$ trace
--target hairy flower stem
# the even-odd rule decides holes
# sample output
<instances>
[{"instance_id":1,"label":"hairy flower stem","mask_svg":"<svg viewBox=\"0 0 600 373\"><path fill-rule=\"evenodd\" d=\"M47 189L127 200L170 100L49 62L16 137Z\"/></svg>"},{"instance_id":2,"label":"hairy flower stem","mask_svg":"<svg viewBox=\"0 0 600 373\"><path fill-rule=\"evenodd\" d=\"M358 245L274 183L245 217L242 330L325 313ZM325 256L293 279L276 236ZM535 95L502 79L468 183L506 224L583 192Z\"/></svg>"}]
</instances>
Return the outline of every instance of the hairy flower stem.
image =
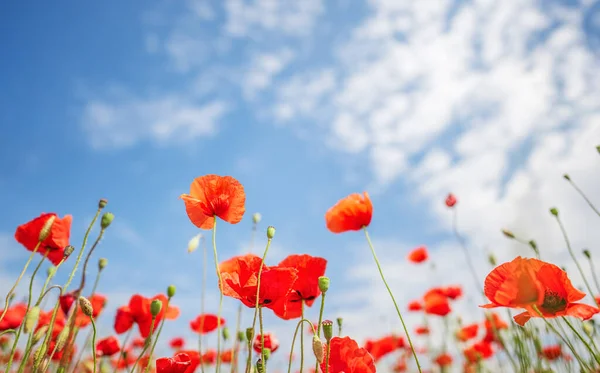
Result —
<instances>
[{"instance_id":1,"label":"hairy flower stem","mask_svg":"<svg viewBox=\"0 0 600 373\"><path fill-rule=\"evenodd\" d=\"M262 272L267 254L271 244L272 238L268 238L266 246L263 255L257 276L257 287L256 298L255 309L252 326L252 334L254 337L254 332L259 309L260 305L259 303L260 297L260 292L261 280ZM250 373L251 363L251 351L249 351L247 361L245 372ZM251 341L249 341L249 346L251 346Z\"/></svg>"},{"instance_id":2,"label":"hairy flower stem","mask_svg":"<svg viewBox=\"0 0 600 373\"><path fill-rule=\"evenodd\" d=\"M302 318L298 323L295 329L295 330L292 341L289 357L288 368L288 372L286 373L291 373L291 368L293 356L295 342L297 337L298 332L300 329L301 325L305 322L309 323L310 327L314 330L314 326L309 320Z\"/></svg>"},{"instance_id":3,"label":"hairy flower stem","mask_svg":"<svg viewBox=\"0 0 600 373\"><path fill-rule=\"evenodd\" d=\"M303 373L304 357L304 324L301 324L300 329L300 364L299 373ZM302 299L301 302L301 318L304 319L304 310L305 312L304 305L304 299Z\"/></svg>"},{"instance_id":4,"label":"hairy flower stem","mask_svg":"<svg viewBox=\"0 0 600 373\"><path fill-rule=\"evenodd\" d=\"M325 300L325 293L321 293L321 302L319 314L318 325L316 326L316 330L313 330L315 334L318 337L320 337L321 326L323 317ZM318 371L319 362L317 360L315 367L315 372L319 372Z\"/></svg>"},{"instance_id":5,"label":"hairy flower stem","mask_svg":"<svg viewBox=\"0 0 600 373\"><path fill-rule=\"evenodd\" d=\"M406 325L403 318L398 305L392 292L386 280L382 269L378 259L376 255L375 250L372 243L367 230L367 226L363 227L365 235L367 241L378 269L379 273L386 288L391 298L397 312L397 314L402 325L412 352L419 373L423 373L411 338Z\"/></svg>"},{"instance_id":6,"label":"hairy flower stem","mask_svg":"<svg viewBox=\"0 0 600 373\"><path fill-rule=\"evenodd\" d=\"M567 180L572 186L581 196L592 210L596 213L596 215L600 216L600 212L594 205L580 188L572 181L570 177L565 179L567 179Z\"/></svg>"},{"instance_id":7,"label":"hairy flower stem","mask_svg":"<svg viewBox=\"0 0 600 373\"><path fill-rule=\"evenodd\" d=\"M96 342L97 331L95 322L92 316L90 316L90 320L92 325L92 331L93 329L92 336L92 344L91 349L92 347L93 363L93 373L96 373L97 363ZM147 364L150 365L150 364L151 363Z\"/></svg>"},{"instance_id":8,"label":"hairy flower stem","mask_svg":"<svg viewBox=\"0 0 600 373\"><path fill-rule=\"evenodd\" d=\"M40 246L41 242L38 241L32 252L29 257L25 265L17 279L7 294L5 300L3 312L0 316L0 321L2 321L6 314L10 303L10 299L25 273L28 267Z\"/></svg>"},{"instance_id":9,"label":"hairy flower stem","mask_svg":"<svg viewBox=\"0 0 600 373\"><path fill-rule=\"evenodd\" d=\"M591 260L591 257L588 259L590 267L590 271L592 275L593 280L596 287L597 292L600 294L600 283L597 276L596 271L596 269L592 259Z\"/></svg>"},{"instance_id":10,"label":"hairy flower stem","mask_svg":"<svg viewBox=\"0 0 600 373\"><path fill-rule=\"evenodd\" d=\"M118 359L117 359L113 373L116 373L118 370L119 364L123 357L124 352L126 348L128 342L131 336L134 329L133 326L127 333L125 339L124 339L119 352Z\"/></svg>"},{"instance_id":11,"label":"hairy flower stem","mask_svg":"<svg viewBox=\"0 0 600 373\"><path fill-rule=\"evenodd\" d=\"M201 238L202 243L203 255L202 275L201 292L201 306L200 315L201 313L200 332L198 338L198 350L200 358L200 363L201 373L204 373L204 362L202 358L203 332L204 323L204 318L203 316L205 312L206 283L207 269L206 265L207 261L207 253L206 242L203 235ZM216 218L215 220L215 228L216 226Z\"/></svg>"},{"instance_id":12,"label":"hairy flower stem","mask_svg":"<svg viewBox=\"0 0 600 373\"><path fill-rule=\"evenodd\" d=\"M166 319L165 315L162 317L161 323L155 337L154 336L154 341L150 350L149 356L149 360L144 371L144 373L148 373L151 365L153 354L157 344L159 337L164 326ZM168 298L164 312L166 313L169 307L170 302L170 298ZM202 362L202 357L200 354L200 358Z\"/></svg>"},{"instance_id":13,"label":"hairy flower stem","mask_svg":"<svg viewBox=\"0 0 600 373\"><path fill-rule=\"evenodd\" d=\"M149 342L152 340L154 330L155 326L156 317L154 316L153 315L151 323L150 332L144 345L144 347L134 363L131 370L130 369L130 373L134 373L137 365L141 359L144 355L150 344ZM150 364L150 361L147 363Z\"/></svg>"},{"instance_id":14,"label":"hairy flower stem","mask_svg":"<svg viewBox=\"0 0 600 373\"><path fill-rule=\"evenodd\" d=\"M567 233L561 220L556 213L555 218L559 226L571 257L575 263L582 278L590 295L596 304L597 307L600 307L600 304L593 295L594 293L575 255L572 249Z\"/></svg>"},{"instance_id":15,"label":"hairy flower stem","mask_svg":"<svg viewBox=\"0 0 600 373\"><path fill-rule=\"evenodd\" d=\"M263 322L262 307L258 307L259 323L259 327L261 338L261 364L263 369L262 372L265 373L267 372L267 363L265 358L264 335Z\"/></svg>"},{"instance_id":16,"label":"hairy flower stem","mask_svg":"<svg viewBox=\"0 0 600 373\"><path fill-rule=\"evenodd\" d=\"M223 282L219 265L216 242L216 236L217 218L215 214L214 219L212 237L212 241L215 266L218 278L220 291L218 311L217 314L217 350L216 365L215 372L219 373L221 361L221 320L223 300Z\"/></svg>"},{"instance_id":17,"label":"hairy flower stem","mask_svg":"<svg viewBox=\"0 0 600 373\"><path fill-rule=\"evenodd\" d=\"M590 354L597 363L600 364L600 358L597 353L597 352L594 351L590 345L581 335L573 326L566 317L562 317L563 320L580 340L581 340L586 348L589 352Z\"/></svg>"}]
</instances>

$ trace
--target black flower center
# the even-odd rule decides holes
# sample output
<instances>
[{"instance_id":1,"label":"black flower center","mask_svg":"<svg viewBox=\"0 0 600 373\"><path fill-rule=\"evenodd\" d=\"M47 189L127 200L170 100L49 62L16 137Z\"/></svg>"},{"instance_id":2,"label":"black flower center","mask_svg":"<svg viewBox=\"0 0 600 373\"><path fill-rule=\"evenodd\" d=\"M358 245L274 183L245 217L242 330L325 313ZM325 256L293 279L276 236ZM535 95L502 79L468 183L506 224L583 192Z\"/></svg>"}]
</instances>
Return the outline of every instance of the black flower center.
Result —
<instances>
[{"instance_id":1,"label":"black flower center","mask_svg":"<svg viewBox=\"0 0 600 373\"><path fill-rule=\"evenodd\" d=\"M544 299L542 307L545 311L552 313L556 313L565 309L567 305L566 299L558 295L557 293L549 291L545 291Z\"/></svg>"}]
</instances>

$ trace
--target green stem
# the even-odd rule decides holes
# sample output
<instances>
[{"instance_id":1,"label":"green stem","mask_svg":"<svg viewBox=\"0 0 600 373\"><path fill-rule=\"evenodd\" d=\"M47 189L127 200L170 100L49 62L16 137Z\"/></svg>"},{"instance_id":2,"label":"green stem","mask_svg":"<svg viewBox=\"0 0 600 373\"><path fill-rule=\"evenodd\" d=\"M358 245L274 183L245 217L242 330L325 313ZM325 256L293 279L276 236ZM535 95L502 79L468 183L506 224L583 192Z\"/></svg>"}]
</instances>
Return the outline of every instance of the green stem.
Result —
<instances>
[{"instance_id":1,"label":"green stem","mask_svg":"<svg viewBox=\"0 0 600 373\"><path fill-rule=\"evenodd\" d=\"M134 329L133 326L127 333L125 339L124 339L119 352L119 356L115 365L115 370L114 368L113 373L115 373L118 371L118 367L120 362L123 357L124 352L128 341L131 336Z\"/></svg>"},{"instance_id":2,"label":"green stem","mask_svg":"<svg viewBox=\"0 0 600 373\"><path fill-rule=\"evenodd\" d=\"M267 371L267 366L264 351L265 353L264 337L263 322L262 307L259 307L258 311L259 319L259 328L261 336L261 364L263 368L263 369L262 373L266 373Z\"/></svg>"},{"instance_id":3,"label":"green stem","mask_svg":"<svg viewBox=\"0 0 600 373\"><path fill-rule=\"evenodd\" d=\"M598 292L599 295L600 293L600 283L596 274L595 266L591 258L591 256L588 260L590 265L590 269L594 283L595 283L596 289Z\"/></svg>"},{"instance_id":4,"label":"green stem","mask_svg":"<svg viewBox=\"0 0 600 373\"><path fill-rule=\"evenodd\" d=\"M295 329L291 346L289 357L288 368L288 372L286 373L291 373L291 368L294 349L294 347L298 332L300 329L301 325L305 322L309 323L309 324L314 331L314 327L312 324L309 320L302 318L298 323Z\"/></svg>"},{"instance_id":5,"label":"green stem","mask_svg":"<svg viewBox=\"0 0 600 373\"><path fill-rule=\"evenodd\" d=\"M9 301L11 296L20 282L26 271L28 267L40 246L41 242L38 241L27 261L18 278L9 291L6 296L5 301L3 312L0 316L0 321L2 321L6 314L9 307L10 302Z\"/></svg>"},{"instance_id":6,"label":"green stem","mask_svg":"<svg viewBox=\"0 0 600 373\"><path fill-rule=\"evenodd\" d=\"M151 323L150 332L147 338L148 338L148 342L144 344L144 347L138 357L134 363L130 372L130 373L134 373L137 365L141 359L144 355L147 349L150 344L149 341L153 340L152 339L155 325L156 317L153 317ZM150 361L147 363L150 364Z\"/></svg>"},{"instance_id":7,"label":"green stem","mask_svg":"<svg viewBox=\"0 0 600 373\"><path fill-rule=\"evenodd\" d=\"M153 354L158 340L165 323L166 319L167 318L163 316L161 323L155 337L150 351L148 363L145 368L144 373L148 373L149 370L151 365L152 359ZM169 307L170 302L170 298L168 298L165 310L165 315ZM200 356L201 362L202 360L202 356Z\"/></svg>"},{"instance_id":8,"label":"green stem","mask_svg":"<svg viewBox=\"0 0 600 373\"><path fill-rule=\"evenodd\" d=\"M584 345L590 353L591 355L598 364L600 364L600 359L596 353L587 342L568 320L567 318L563 316L562 318L564 321L575 334L583 343Z\"/></svg>"},{"instance_id":9,"label":"green stem","mask_svg":"<svg viewBox=\"0 0 600 373\"><path fill-rule=\"evenodd\" d=\"M600 305L596 299L593 295L592 289L586 278L582 269L574 253L571 246L570 241L561 220L557 214L555 217L561 231L569 252L571 257L575 263L590 295L598 307L600 307Z\"/></svg>"},{"instance_id":10,"label":"green stem","mask_svg":"<svg viewBox=\"0 0 600 373\"><path fill-rule=\"evenodd\" d=\"M261 278L262 272L267 254L271 244L272 238L268 238L264 253L261 262L257 276L257 289L256 294L255 309L252 326L252 334L254 337L254 332L256 324L258 313L260 294ZM249 351L245 372L250 373L251 361L251 354Z\"/></svg>"},{"instance_id":11,"label":"green stem","mask_svg":"<svg viewBox=\"0 0 600 373\"><path fill-rule=\"evenodd\" d=\"M464 238L459 234L457 226L457 214L456 209L453 209L453 218L452 225L454 234L465 256L465 259L477 288L482 296L484 295L484 291L481 285L474 265L471 257L468 252Z\"/></svg>"},{"instance_id":12,"label":"green stem","mask_svg":"<svg viewBox=\"0 0 600 373\"><path fill-rule=\"evenodd\" d=\"M214 216L214 220L212 236L213 251L216 271L218 276L219 286L220 291L219 302L217 317L218 322L217 323L217 350L216 365L215 372L219 373L221 360L221 323L220 323L222 311L223 297L223 282L221 274L219 267L218 254L217 256L216 236L217 218L218 217Z\"/></svg>"},{"instance_id":13,"label":"green stem","mask_svg":"<svg viewBox=\"0 0 600 373\"><path fill-rule=\"evenodd\" d=\"M236 322L236 329L235 338L233 342L231 366L230 369L230 373L234 373L235 372L235 368L237 368L237 358L239 347L239 341L238 337L237 337L240 331L241 326L241 322L242 306L244 305L240 302L238 306Z\"/></svg>"},{"instance_id":14,"label":"green stem","mask_svg":"<svg viewBox=\"0 0 600 373\"><path fill-rule=\"evenodd\" d=\"M419 373L423 373L411 338L405 323L398 305L392 292L386 280L382 269L378 259L376 255L375 250L372 243L367 230L366 225L363 229L365 234L366 239L370 248L378 270L384 284L391 298L397 312L397 314L402 325L412 352Z\"/></svg>"},{"instance_id":15,"label":"green stem","mask_svg":"<svg viewBox=\"0 0 600 373\"><path fill-rule=\"evenodd\" d=\"M93 330L92 337L92 344L93 364L93 373L96 373L97 361L96 345L96 341L97 331L95 322L92 316L90 316L90 318Z\"/></svg>"},{"instance_id":16,"label":"green stem","mask_svg":"<svg viewBox=\"0 0 600 373\"><path fill-rule=\"evenodd\" d=\"M300 368L298 372L303 373L304 357L304 324L301 324L300 329ZM302 299L301 302L301 318L304 319L304 299Z\"/></svg>"},{"instance_id":17,"label":"green stem","mask_svg":"<svg viewBox=\"0 0 600 373\"><path fill-rule=\"evenodd\" d=\"M583 198L590 208L599 216L600 216L600 212L593 204L588 198L585 194L570 178L567 179L569 182L573 187Z\"/></svg>"},{"instance_id":18,"label":"green stem","mask_svg":"<svg viewBox=\"0 0 600 373\"><path fill-rule=\"evenodd\" d=\"M321 296L321 302L319 314L318 324L315 331L313 332L318 336L316 337L320 337L320 333L323 315L324 311L325 297L326 293L322 293ZM319 362L317 360L315 367L315 372L319 372L318 371Z\"/></svg>"},{"instance_id":19,"label":"green stem","mask_svg":"<svg viewBox=\"0 0 600 373\"><path fill-rule=\"evenodd\" d=\"M329 367L330 355L331 347L330 349L331 342L327 343L327 348L326 365L326 372L324 373L329 373Z\"/></svg>"},{"instance_id":20,"label":"green stem","mask_svg":"<svg viewBox=\"0 0 600 373\"><path fill-rule=\"evenodd\" d=\"M206 265L207 261L207 253L206 244L204 236L201 236L203 252L202 278L201 289L201 315L200 330L198 342L198 347L200 359L200 363L201 373L204 373L204 362L202 358L202 350L203 334L202 332L204 324L205 303L206 291L206 283L207 269ZM216 225L216 218L215 220L215 227Z\"/></svg>"}]
</instances>

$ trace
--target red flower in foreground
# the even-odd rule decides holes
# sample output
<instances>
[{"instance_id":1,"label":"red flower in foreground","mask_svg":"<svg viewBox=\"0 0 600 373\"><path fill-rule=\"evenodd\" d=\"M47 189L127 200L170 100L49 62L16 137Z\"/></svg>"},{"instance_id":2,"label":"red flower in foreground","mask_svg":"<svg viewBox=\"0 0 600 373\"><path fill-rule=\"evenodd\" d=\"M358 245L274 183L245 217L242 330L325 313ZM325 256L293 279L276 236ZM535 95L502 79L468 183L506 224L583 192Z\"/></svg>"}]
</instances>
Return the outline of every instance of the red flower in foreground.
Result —
<instances>
[{"instance_id":1,"label":"red flower in foreground","mask_svg":"<svg viewBox=\"0 0 600 373\"><path fill-rule=\"evenodd\" d=\"M118 339L113 336L108 337L98 341L96 347L96 352L98 356L111 356L119 352L121 348Z\"/></svg>"},{"instance_id":2,"label":"red flower in foreground","mask_svg":"<svg viewBox=\"0 0 600 373\"><path fill-rule=\"evenodd\" d=\"M376 340L370 340L370 339L365 342L364 349L368 351L376 362L388 354L404 347L405 343L403 338L393 335L389 335Z\"/></svg>"},{"instance_id":3,"label":"red flower in foreground","mask_svg":"<svg viewBox=\"0 0 600 373\"><path fill-rule=\"evenodd\" d=\"M170 347L174 349L181 349L184 347L185 343L184 339L180 337L174 337L176 338L172 338L169 343Z\"/></svg>"},{"instance_id":4,"label":"red flower in foreground","mask_svg":"<svg viewBox=\"0 0 600 373\"><path fill-rule=\"evenodd\" d=\"M452 208L457 202L457 200L455 196L451 193L449 193L445 201L446 206Z\"/></svg>"},{"instance_id":5,"label":"red flower in foreground","mask_svg":"<svg viewBox=\"0 0 600 373\"><path fill-rule=\"evenodd\" d=\"M584 298L586 294L574 288L565 272L557 266L537 259L527 259L518 256L512 261L498 266L485 278L484 293L491 303L483 306L485 308L504 307L525 309L525 312L515 316L514 321L523 326L531 317L538 317L551 318L561 316L572 316L583 320L587 320L600 311L597 307L575 302Z\"/></svg>"},{"instance_id":6,"label":"red flower in foreground","mask_svg":"<svg viewBox=\"0 0 600 373\"><path fill-rule=\"evenodd\" d=\"M72 220L72 215L65 215L62 219L53 213L44 213L38 217L18 227L15 233L15 239L25 247L28 251L33 251L38 243L40 232L50 217L56 217L51 227L50 232L44 241L40 243L37 252L43 255L47 255L47 257L55 266L63 259L65 247L69 245L70 232Z\"/></svg>"},{"instance_id":7,"label":"red flower in foreground","mask_svg":"<svg viewBox=\"0 0 600 373\"><path fill-rule=\"evenodd\" d=\"M219 267L223 281L223 285L222 289L223 295L235 298L241 300L244 305L251 308L256 307L257 281L262 259L256 255L250 254L242 256L238 256L221 263ZM297 270L292 268L269 267L263 264L262 270L258 304L270 308L272 308L279 301L287 296L291 290L293 284L297 278Z\"/></svg>"},{"instance_id":8,"label":"red flower in foreground","mask_svg":"<svg viewBox=\"0 0 600 373\"><path fill-rule=\"evenodd\" d=\"M348 337L341 338L339 337L333 337L330 341L329 368L327 365L327 348L325 345L325 354L323 362L320 365L322 372L329 371L329 373L375 373L376 369L374 360L367 350L359 347L355 341Z\"/></svg>"},{"instance_id":9,"label":"red flower in foreground","mask_svg":"<svg viewBox=\"0 0 600 373\"><path fill-rule=\"evenodd\" d=\"M349 195L339 201L325 213L326 226L332 233L341 233L349 231L357 231L369 225L372 219L373 207L367 191L361 195L357 193Z\"/></svg>"},{"instance_id":10,"label":"red flower in foreground","mask_svg":"<svg viewBox=\"0 0 600 373\"><path fill-rule=\"evenodd\" d=\"M187 213L189 218L194 225L201 229L212 229L215 221L216 216L227 222L233 224L239 223L242 219L245 212L245 204L246 196L242 184L237 180L230 176L206 175L194 179L190 187L190 194L183 194L179 197L184 201Z\"/></svg>"},{"instance_id":11,"label":"red flower in foreground","mask_svg":"<svg viewBox=\"0 0 600 373\"><path fill-rule=\"evenodd\" d=\"M413 250L408 254L407 259L413 263L421 263L427 260L429 256L428 257L428 252L425 246L421 246Z\"/></svg>"},{"instance_id":12,"label":"red flower in foreground","mask_svg":"<svg viewBox=\"0 0 600 373\"><path fill-rule=\"evenodd\" d=\"M223 326L225 323L225 319L216 317L218 315L210 314L204 314L196 317L196 319L192 320L190 324L191 329L197 333L206 334L216 330L219 326Z\"/></svg>"},{"instance_id":13,"label":"red flower in foreground","mask_svg":"<svg viewBox=\"0 0 600 373\"><path fill-rule=\"evenodd\" d=\"M160 300L163 305L154 322L155 328L161 323L163 317L171 320L176 319L179 315L179 308L171 306L167 307L167 297L163 294L156 295L152 298L146 298L138 294L132 296L128 305L118 309L115 320L114 328L117 334L121 334L127 331L132 327L134 323L138 325L141 337L145 338L149 335L152 322L152 315L150 311L151 302L156 299Z\"/></svg>"},{"instance_id":14,"label":"red flower in foreground","mask_svg":"<svg viewBox=\"0 0 600 373\"><path fill-rule=\"evenodd\" d=\"M184 373L188 368L191 364L191 358L185 353L178 353L172 358L160 358L156 360L156 373Z\"/></svg>"},{"instance_id":15,"label":"red flower in foreground","mask_svg":"<svg viewBox=\"0 0 600 373\"><path fill-rule=\"evenodd\" d=\"M275 352L279 347L279 342L277 338L271 333L265 333L264 338L264 349L268 349L272 352ZM253 345L254 351L258 353L262 353L261 344L262 339L260 334L255 337Z\"/></svg>"},{"instance_id":16,"label":"red flower in foreground","mask_svg":"<svg viewBox=\"0 0 600 373\"><path fill-rule=\"evenodd\" d=\"M318 284L318 278L324 275L326 270L327 260L320 257L315 257L305 254L303 255L291 255L287 257L279 263L278 267L285 268L294 268L297 272L297 278L287 296L276 303L272 308L275 314L281 318L287 320L302 317L302 300L306 306L311 307L316 299L321 293Z\"/></svg>"}]
</instances>

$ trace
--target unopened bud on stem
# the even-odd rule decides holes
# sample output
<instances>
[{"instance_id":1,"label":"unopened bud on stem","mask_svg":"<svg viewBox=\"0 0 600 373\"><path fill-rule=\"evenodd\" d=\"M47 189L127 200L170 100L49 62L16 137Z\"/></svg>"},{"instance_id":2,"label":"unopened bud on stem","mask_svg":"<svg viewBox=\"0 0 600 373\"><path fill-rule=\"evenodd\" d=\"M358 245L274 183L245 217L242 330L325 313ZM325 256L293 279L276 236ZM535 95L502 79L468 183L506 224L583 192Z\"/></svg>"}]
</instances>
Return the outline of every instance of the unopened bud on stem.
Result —
<instances>
[{"instance_id":1,"label":"unopened bud on stem","mask_svg":"<svg viewBox=\"0 0 600 373\"><path fill-rule=\"evenodd\" d=\"M152 317L157 317L161 310L163 305L161 301L157 299L156 299L151 302L150 309Z\"/></svg>"},{"instance_id":2,"label":"unopened bud on stem","mask_svg":"<svg viewBox=\"0 0 600 373\"><path fill-rule=\"evenodd\" d=\"M107 266L108 262L109 261L105 258L100 258L98 262L98 267L99 271L101 271Z\"/></svg>"},{"instance_id":3,"label":"unopened bud on stem","mask_svg":"<svg viewBox=\"0 0 600 373\"><path fill-rule=\"evenodd\" d=\"M78 299L80 307L81 307L82 311L86 316L91 317L93 316L93 307L90 301L86 298L82 296L81 295Z\"/></svg>"},{"instance_id":4,"label":"unopened bud on stem","mask_svg":"<svg viewBox=\"0 0 600 373\"><path fill-rule=\"evenodd\" d=\"M268 239L272 239L274 237L275 233L275 228L273 226L269 226L267 229L267 237Z\"/></svg>"},{"instance_id":5,"label":"unopened bud on stem","mask_svg":"<svg viewBox=\"0 0 600 373\"><path fill-rule=\"evenodd\" d=\"M330 280L328 277L324 276L320 276L318 279L318 286L320 290L322 293L326 293L328 291L330 284Z\"/></svg>"},{"instance_id":6,"label":"unopened bud on stem","mask_svg":"<svg viewBox=\"0 0 600 373\"><path fill-rule=\"evenodd\" d=\"M107 204L109 202L105 199L100 199L98 205L99 209L103 209Z\"/></svg>"},{"instance_id":7,"label":"unopened bud on stem","mask_svg":"<svg viewBox=\"0 0 600 373\"><path fill-rule=\"evenodd\" d=\"M52 215L44 224L39 234L38 241L41 242L45 241L49 236L51 232L52 226L55 220L56 220L56 216Z\"/></svg>"},{"instance_id":8,"label":"unopened bud on stem","mask_svg":"<svg viewBox=\"0 0 600 373\"><path fill-rule=\"evenodd\" d=\"M323 344L319 337L315 334L313 336L312 347L315 357L319 364L323 362L324 354Z\"/></svg>"},{"instance_id":9,"label":"unopened bud on stem","mask_svg":"<svg viewBox=\"0 0 600 373\"><path fill-rule=\"evenodd\" d=\"M258 224L261 220L262 217L260 213L254 213L252 217L252 219L254 224Z\"/></svg>"},{"instance_id":10,"label":"unopened bud on stem","mask_svg":"<svg viewBox=\"0 0 600 373\"><path fill-rule=\"evenodd\" d=\"M112 222L114 218L114 214L110 213L111 212L107 212L103 214L101 220L101 228L104 229L108 228Z\"/></svg>"}]
</instances>

